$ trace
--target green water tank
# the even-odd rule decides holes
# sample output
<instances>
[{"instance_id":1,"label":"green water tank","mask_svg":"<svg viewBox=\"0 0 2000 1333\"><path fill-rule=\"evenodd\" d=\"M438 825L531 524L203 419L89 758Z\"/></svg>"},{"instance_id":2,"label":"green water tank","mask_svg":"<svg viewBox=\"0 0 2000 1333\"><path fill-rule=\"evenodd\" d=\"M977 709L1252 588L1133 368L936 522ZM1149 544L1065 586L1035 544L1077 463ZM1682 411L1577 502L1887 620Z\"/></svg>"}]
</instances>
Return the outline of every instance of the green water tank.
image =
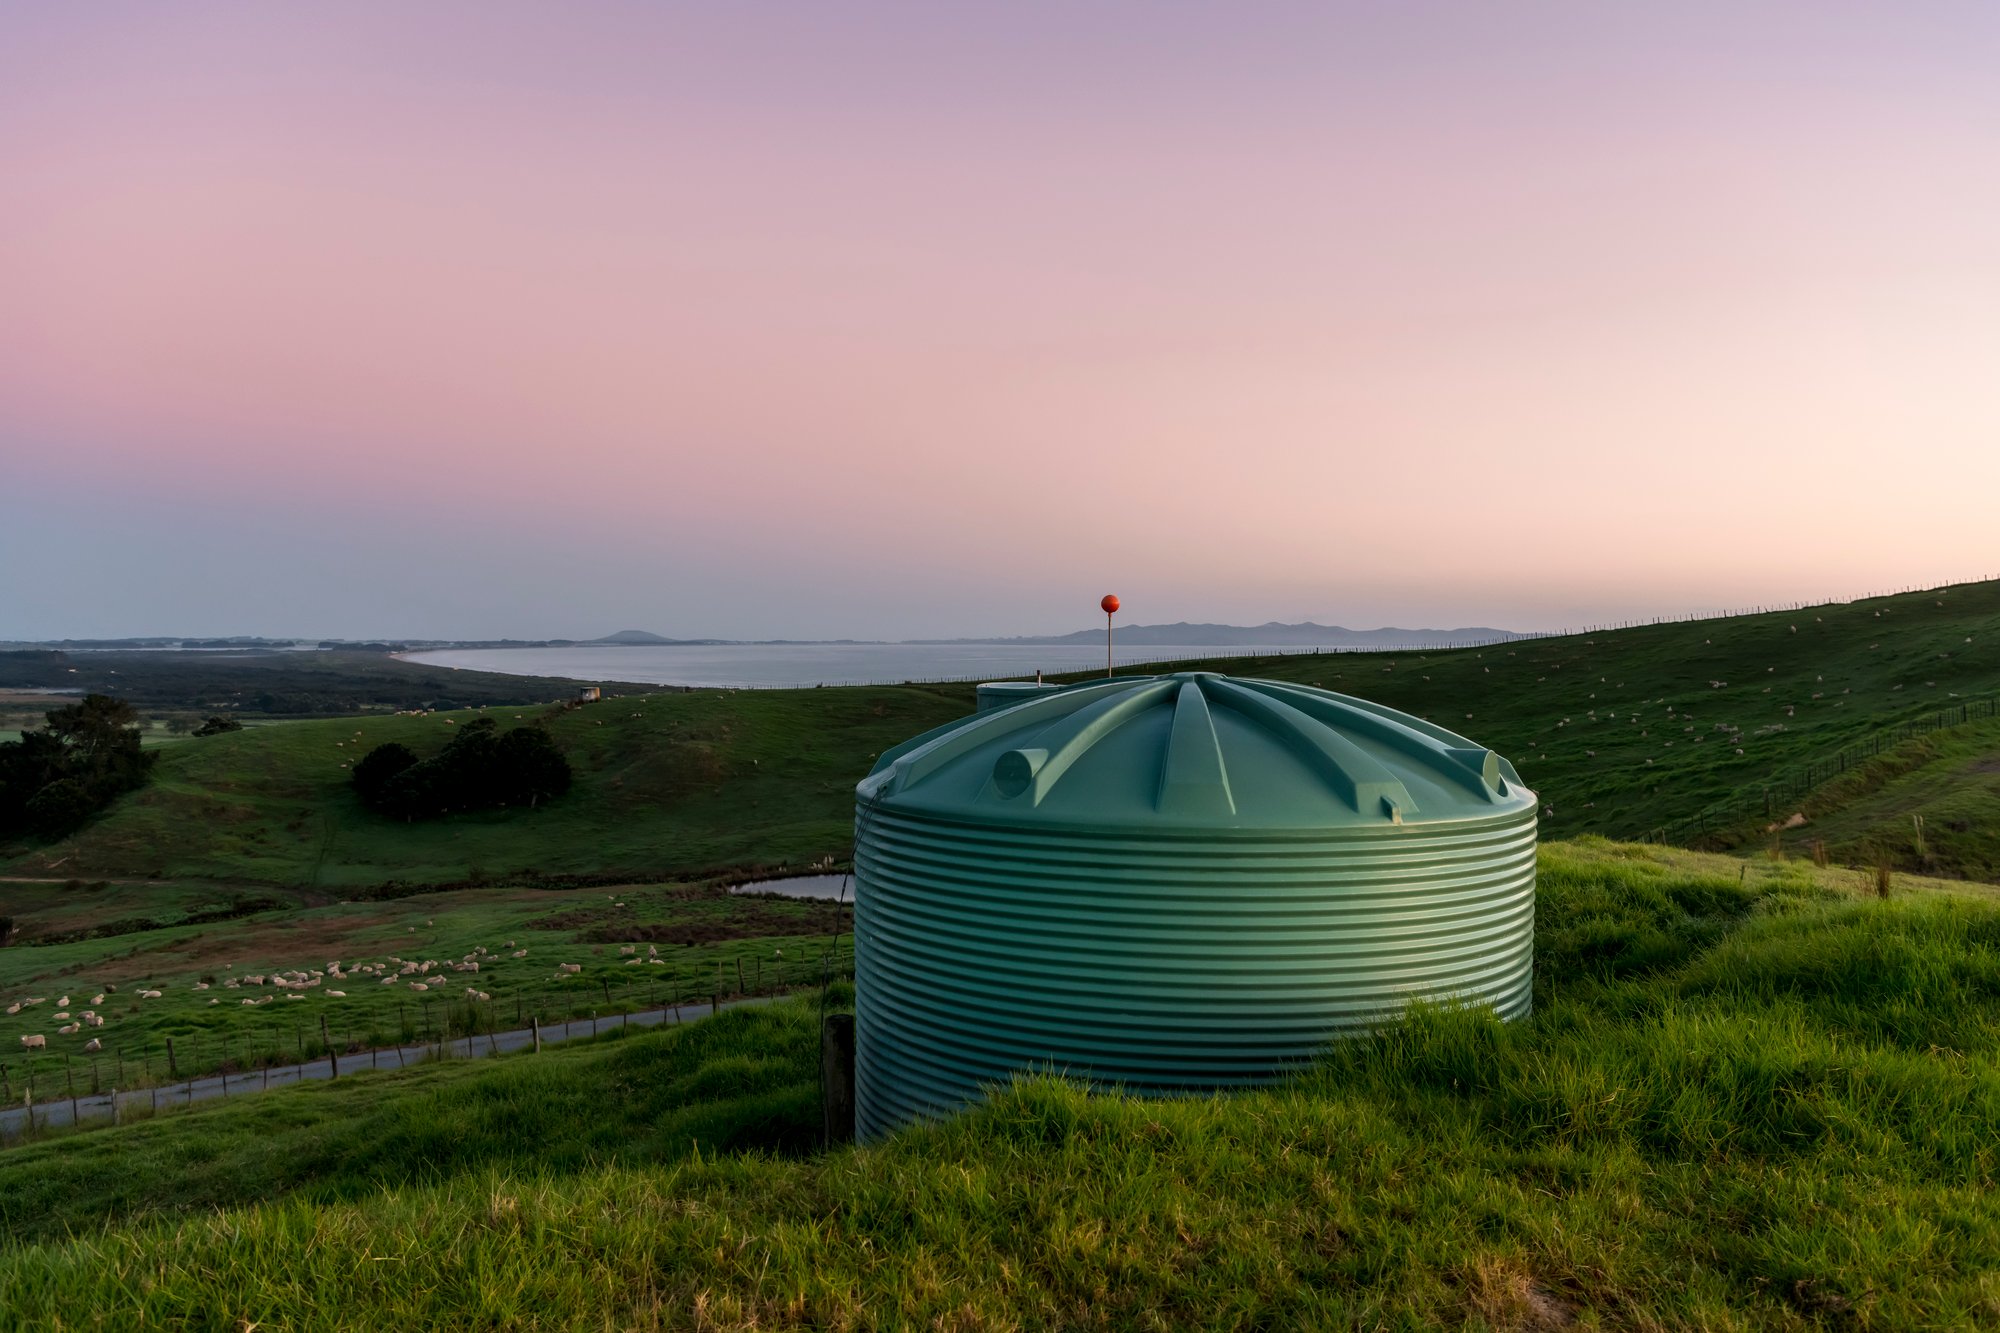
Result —
<instances>
[{"instance_id":1,"label":"green water tank","mask_svg":"<svg viewBox=\"0 0 2000 1333\"><path fill-rule=\"evenodd\" d=\"M1002 681L982 683L976 686L976 711L983 713L1012 706L1017 703L1069 687L1060 684L1035 681Z\"/></svg>"},{"instance_id":2,"label":"green water tank","mask_svg":"<svg viewBox=\"0 0 2000 1333\"><path fill-rule=\"evenodd\" d=\"M1537 801L1507 761L1473 741L1381 705L1311 687L1198 672L1079 685L945 725L888 751L857 789L855 888L857 1130L865 1141L917 1118L949 1114L1020 1071L1048 1070L1149 1095L1272 1082L1335 1038L1391 1022L1412 999L1485 1003L1510 1020L1528 1013L1531 995Z\"/></svg>"}]
</instances>

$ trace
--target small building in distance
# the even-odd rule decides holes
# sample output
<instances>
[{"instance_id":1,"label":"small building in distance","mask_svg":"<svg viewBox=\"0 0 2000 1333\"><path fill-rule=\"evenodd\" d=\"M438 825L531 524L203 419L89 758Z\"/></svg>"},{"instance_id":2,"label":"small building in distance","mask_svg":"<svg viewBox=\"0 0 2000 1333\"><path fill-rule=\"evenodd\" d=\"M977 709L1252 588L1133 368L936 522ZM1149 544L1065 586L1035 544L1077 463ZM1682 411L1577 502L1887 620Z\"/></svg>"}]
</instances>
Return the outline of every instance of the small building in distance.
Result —
<instances>
[{"instance_id":1,"label":"small building in distance","mask_svg":"<svg viewBox=\"0 0 2000 1333\"><path fill-rule=\"evenodd\" d=\"M586 703L599 701L601 697L601 688L596 686L587 686L579 689L575 700L579 703Z\"/></svg>"}]
</instances>

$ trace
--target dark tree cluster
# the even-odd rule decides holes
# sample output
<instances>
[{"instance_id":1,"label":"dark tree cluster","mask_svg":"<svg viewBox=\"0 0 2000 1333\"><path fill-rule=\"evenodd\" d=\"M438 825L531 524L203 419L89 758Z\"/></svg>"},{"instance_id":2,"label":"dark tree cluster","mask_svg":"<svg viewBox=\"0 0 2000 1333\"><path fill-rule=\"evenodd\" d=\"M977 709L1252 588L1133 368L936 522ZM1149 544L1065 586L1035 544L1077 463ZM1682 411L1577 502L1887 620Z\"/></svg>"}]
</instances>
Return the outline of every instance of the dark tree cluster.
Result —
<instances>
[{"instance_id":1,"label":"dark tree cluster","mask_svg":"<svg viewBox=\"0 0 2000 1333\"><path fill-rule=\"evenodd\" d=\"M375 747L353 767L352 782L363 804L388 816L410 820L435 817L455 812L516 806L534 807L567 791L573 778L569 764L548 733L540 726L520 726L501 734L492 718L481 718L464 725L436 757L421 760L406 746L393 742Z\"/></svg>"},{"instance_id":2,"label":"dark tree cluster","mask_svg":"<svg viewBox=\"0 0 2000 1333\"><path fill-rule=\"evenodd\" d=\"M193 729L192 736L203 737L243 730L242 722L233 717L222 715L212 715Z\"/></svg>"},{"instance_id":3,"label":"dark tree cluster","mask_svg":"<svg viewBox=\"0 0 2000 1333\"><path fill-rule=\"evenodd\" d=\"M138 715L129 702L93 693L75 704L48 712L44 728L22 733L21 740L0 744L0 836L25 832L48 839L68 834L123 793L143 785L154 756L142 751Z\"/></svg>"}]
</instances>

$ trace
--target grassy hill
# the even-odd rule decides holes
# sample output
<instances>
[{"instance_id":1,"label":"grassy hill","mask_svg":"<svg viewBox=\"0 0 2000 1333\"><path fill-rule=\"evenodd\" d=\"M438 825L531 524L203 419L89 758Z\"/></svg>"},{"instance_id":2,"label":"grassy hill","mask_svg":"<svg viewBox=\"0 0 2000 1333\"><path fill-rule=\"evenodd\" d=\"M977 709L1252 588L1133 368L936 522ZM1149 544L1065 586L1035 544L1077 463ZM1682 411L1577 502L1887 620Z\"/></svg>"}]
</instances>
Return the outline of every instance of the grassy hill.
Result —
<instances>
[{"instance_id":1,"label":"grassy hill","mask_svg":"<svg viewBox=\"0 0 2000 1333\"><path fill-rule=\"evenodd\" d=\"M1834 861L1865 864L1880 857L1895 865L2000 882L2000 719L1989 719L1905 742L1822 785L1795 807L1809 822L1777 834L1787 851L1809 856L1818 842Z\"/></svg>"},{"instance_id":2,"label":"grassy hill","mask_svg":"<svg viewBox=\"0 0 2000 1333\"><path fill-rule=\"evenodd\" d=\"M487 877L607 873L653 878L845 856L851 840L851 787L882 749L971 709L969 686L666 693L553 713L549 725L579 772L573 794L532 816L510 811L404 826L362 810L346 786L346 763L391 738L428 754L470 713L288 723L163 749L154 781L76 837L50 848L16 848L0 874L201 879L353 890L391 880L431 884ZM1430 717L1505 752L1544 797L1546 833L1632 837L1674 827L1688 840L1741 841L1763 826L1762 787L1898 724L1974 698L2000 697L2000 583L1989 582L1807 610L1646 627L1429 654L1337 654L1220 660L1215 669L1320 684ZM504 725L537 710L494 708Z\"/></svg>"},{"instance_id":3,"label":"grassy hill","mask_svg":"<svg viewBox=\"0 0 2000 1333\"><path fill-rule=\"evenodd\" d=\"M151 781L71 840L14 854L0 874L113 879L150 876L353 890L392 881L420 884L541 875L701 876L734 867L804 865L828 855L845 856L851 837L853 785L886 746L971 710L970 687L889 687L790 691L670 693L555 710L488 709L505 727L543 715L579 776L573 792L540 811L496 811L407 824L364 810L349 786L349 765L377 744L399 740L422 754L434 753L472 712L312 721L258 727L163 748Z\"/></svg>"},{"instance_id":4,"label":"grassy hill","mask_svg":"<svg viewBox=\"0 0 2000 1333\"><path fill-rule=\"evenodd\" d=\"M1338 1048L1287 1086L1239 1096L1137 1102L1046 1081L1022 1084L974 1113L861 1150L801 1151L813 1042L801 1014L747 1014L591 1049L301 1089L0 1153L0 1219L19 1236L0 1251L0 1328L122 1329L142 1326L372 1328L1473 1328L1956 1329L2000 1324L2000 1196L1992 1131L2000 1115L2000 912L1990 889L1905 883L1888 902L1862 897L1858 874L1587 841L1543 849L1534 1016L1508 1028L1474 1014L1429 1012L1381 1038Z\"/></svg>"}]
</instances>

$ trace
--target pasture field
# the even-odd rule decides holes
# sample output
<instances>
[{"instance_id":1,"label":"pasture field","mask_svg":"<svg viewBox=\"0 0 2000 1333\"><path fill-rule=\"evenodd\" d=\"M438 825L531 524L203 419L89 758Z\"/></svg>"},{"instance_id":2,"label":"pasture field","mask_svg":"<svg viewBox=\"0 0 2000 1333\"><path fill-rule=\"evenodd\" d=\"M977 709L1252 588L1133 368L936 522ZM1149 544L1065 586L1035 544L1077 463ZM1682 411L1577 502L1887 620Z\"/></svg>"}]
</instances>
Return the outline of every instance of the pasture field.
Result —
<instances>
[{"instance_id":1,"label":"pasture field","mask_svg":"<svg viewBox=\"0 0 2000 1333\"><path fill-rule=\"evenodd\" d=\"M580 1049L296 1089L0 1153L0 1206L25 1232L0 1252L0 1327L561 1328L1623 1328L1946 1330L2000 1324L2000 1003L2000 900L1982 885L1898 882L1889 900L1864 896L1857 873L1582 840L1542 850L1534 1014L1511 1027L1476 1012L1422 1011L1382 1036L1337 1047L1289 1082L1264 1092L1142 1101L1043 1079L1022 1082L975 1111L868 1146L816 1154L799 1138L813 1077L811 1007L746 1013Z\"/></svg>"},{"instance_id":2,"label":"pasture field","mask_svg":"<svg viewBox=\"0 0 2000 1333\"><path fill-rule=\"evenodd\" d=\"M851 837L853 785L887 745L970 710L969 687L654 694L568 709L524 709L296 722L219 735L163 749L148 785L70 839L17 854L0 874L97 878L148 877L357 889L395 881L418 884L530 876L618 875L665 879L809 864L829 855L845 857ZM507 728L542 716L578 775L572 792L539 811L499 810L406 824L367 810L352 793L348 767L375 745L398 740L424 755L435 753L463 721L483 714Z\"/></svg>"},{"instance_id":3,"label":"pasture field","mask_svg":"<svg viewBox=\"0 0 2000 1333\"><path fill-rule=\"evenodd\" d=\"M404 825L362 809L346 784L347 764L386 739L432 754L470 713L285 723L163 748L151 782L68 840L0 852L0 875L194 879L357 891L390 882L433 884L541 876L616 874L636 879L685 878L848 855L853 785L884 748L971 710L970 686L911 686L659 694L549 712L548 725L578 774L574 790L541 812L500 811ZM1452 727L1507 754L1543 798L1547 834L1640 837L1713 809L1713 838L1735 842L1762 827L1761 787L1807 760L1822 759L1896 724L1974 699L2000 698L2000 583L1989 582L1834 606L1419 654L1334 654L1217 661L1215 669L1321 685L1389 704ZM503 727L543 714L532 708L492 708Z\"/></svg>"},{"instance_id":4,"label":"pasture field","mask_svg":"<svg viewBox=\"0 0 2000 1333\"><path fill-rule=\"evenodd\" d=\"M1814 841L1823 842L1833 860L1864 864L1880 854L1896 865L1913 866L1990 882L2000 881L2000 720L1988 720L1905 742L1816 790L1798 809L1810 820L1805 826L1781 831L1782 844L1795 855L1810 855Z\"/></svg>"},{"instance_id":5,"label":"pasture field","mask_svg":"<svg viewBox=\"0 0 2000 1333\"><path fill-rule=\"evenodd\" d=\"M612 1163L676 1161L692 1150L803 1153L820 1147L816 996L726 1011L712 1019L651 1033L611 1027L602 1036L494 1058L429 1062L403 1070L357 1069L333 1080L160 1113L120 1127L57 1131L0 1153L0 1233L13 1241L52 1240L119 1222L192 1215L284 1197L325 1202L373 1198L383 1191L498 1167L507 1171L573 1173ZM852 988L836 982L831 1007L847 1004Z\"/></svg>"},{"instance_id":6,"label":"pasture field","mask_svg":"<svg viewBox=\"0 0 2000 1333\"><path fill-rule=\"evenodd\" d=\"M16 1105L31 1089L39 1102L106 1089L160 1086L180 1078L286 1063L324 1053L386 1047L431 1036L513 1029L542 1021L614 1014L741 993L767 993L813 984L846 916L829 903L727 894L720 886L632 885L573 891L502 887L424 894L395 900L282 906L195 924L169 925L65 942L0 949L0 1010L23 1006L0 1016L0 1099ZM58 925L72 923L90 910L36 885ZM213 890L175 890L181 908L201 916ZM87 903L106 893L144 894L145 885L66 891ZM852 941L843 935L830 966L845 971ZM104 1025L61 1034L89 1009ZM21 1037L42 1035L45 1049L24 1049ZM274 979L289 972L302 984L281 986ZM479 969L459 971L469 954ZM432 966L405 974L403 963ZM31 935L40 918L23 917Z\"/></svg>"}]
</instances>

